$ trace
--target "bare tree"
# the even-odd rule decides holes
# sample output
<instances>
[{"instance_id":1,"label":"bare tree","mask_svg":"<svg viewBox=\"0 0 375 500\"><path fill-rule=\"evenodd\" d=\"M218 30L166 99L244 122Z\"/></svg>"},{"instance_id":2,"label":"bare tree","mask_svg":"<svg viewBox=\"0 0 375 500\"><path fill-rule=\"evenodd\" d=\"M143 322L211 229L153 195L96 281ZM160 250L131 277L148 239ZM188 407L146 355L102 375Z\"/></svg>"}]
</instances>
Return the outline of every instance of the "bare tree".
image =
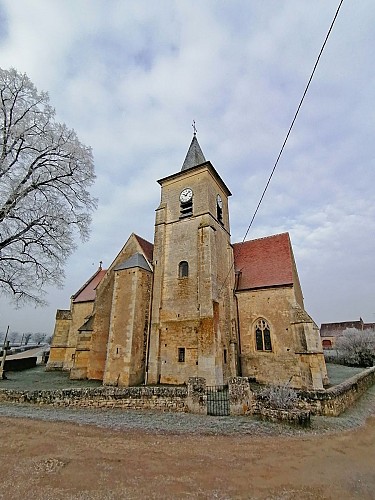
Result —
<instances>
[{"instance_id":1,"label":"bare tree","mask_svg":"<svg viewBox=\"0 0 375 500\"><path fill-rule=\"evenodd\" d=\"M45 304L42 298L46 285L61 286L64 278L63 265L76 246L74 242L77 231L83 241L87 239L92 212L96 205L88 190L95 180L92 151L78 140L76 133L65 125L55 122L55 110L50 106L48 94L37 90L27 76L16 71L0 69L0 291L18 303L27 301L39 305Z\"/></svg>"},{"instance_id":2,"label":"bare tree","mask_svg":"<svg viewBox=\"0 0 375 500\"><path fill-rule=\"evenodd\" d=\"M13 345L18 342L19 342L21 335L20 333L15 331L10 331L8 335L8 340L10 341L11 345Z\"/></svg>"},{"instance_id":3,"label":"bare tree","mask_svg":"<svg viewBox=\"0 0 375 500\"><path fill-rule=\"evenodd\" d=\"M28 332L29 333L24 333L24 344L27 345L31 339L33 335L32 333Z\"/></svg>"},{"instance_id":4,"label":"bare tree","mask_svg":"<svg viewBox=\"0 0 375 500\"><path fill-rule=\"evenodd\" d=\"M361 331L354 328L350 328L345 330L341 336L337 340L336 348L337 348L339 359L343 364L354 366L364 367L373 366L375 359L375 330L365 330Z\"/></svg>"},{"instance_id":5,"label":"bare tree","mask_svg":"<svg viewBox=\"0 0 375 500\"><path fill-rule=\"evenodd\" d=\"M38 332L33 334L34 340L38 345L43 342L46 338L46 333Z\"/></svg>"}]
</instances>

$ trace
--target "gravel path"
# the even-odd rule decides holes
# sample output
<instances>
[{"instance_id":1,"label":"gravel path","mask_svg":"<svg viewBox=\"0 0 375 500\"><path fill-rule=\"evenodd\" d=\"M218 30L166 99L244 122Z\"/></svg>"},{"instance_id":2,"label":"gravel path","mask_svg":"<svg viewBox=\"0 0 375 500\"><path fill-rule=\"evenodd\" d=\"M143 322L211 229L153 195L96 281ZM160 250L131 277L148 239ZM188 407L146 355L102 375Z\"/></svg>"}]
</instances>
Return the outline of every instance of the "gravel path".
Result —
<instances>
[{"instance_id":1,"label":"gravel path","mask_svg":"<svg viewBox=\"0 0 375 500\"><path fill-rule=\"evenodd\" d=\"M363 425L369 416L375 416L375 385L362 396L355 406L338 417L313 417L311 427L307 429L281 424L264 422L255 417L216 417L179 413L172 413L142 410L144 411L113 409L58 408L50 406L39 406L27 404L18 404L4 403L0 404L0 417L12 417L27 418L48 421L55 421L75 423L82 425L89 425L116 430L141 431L148 433L171 434L216 435L239 435L247 434L261 436L288 435L293 436L329 433L352 429Z\"/></svg>"}]
</instances>

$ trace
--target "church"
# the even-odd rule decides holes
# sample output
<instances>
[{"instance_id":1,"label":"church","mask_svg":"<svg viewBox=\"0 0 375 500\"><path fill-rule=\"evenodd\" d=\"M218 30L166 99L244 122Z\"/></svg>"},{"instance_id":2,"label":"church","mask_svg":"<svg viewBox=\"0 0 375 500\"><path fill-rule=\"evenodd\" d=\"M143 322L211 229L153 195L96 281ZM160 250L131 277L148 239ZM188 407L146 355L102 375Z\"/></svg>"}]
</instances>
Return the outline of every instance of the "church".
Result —
<instances>
[{"instance_id":1,"label":"church","mask_svg":"<svg viewBox=\"0 0 375 500\"><path fill-rule=\"evenodd\" d=\"M69 310L58 310L47 370L67 370L71 379L93 379L103 381L103 385L130 386L145 384L186 384L190 377L204 377L208 386L224 385L231 377L242 376L262 384L286 385L300 389L322 389L328 382L319 329L304 308L303 296L288 232L241 243L231 243L228 201L231 192L210 161L206 161L195 133L180 171L158 180L162 194L156 212L153 244L133 233L107 269L100 268L71 298Z\"/></svg>"}]
</instances>

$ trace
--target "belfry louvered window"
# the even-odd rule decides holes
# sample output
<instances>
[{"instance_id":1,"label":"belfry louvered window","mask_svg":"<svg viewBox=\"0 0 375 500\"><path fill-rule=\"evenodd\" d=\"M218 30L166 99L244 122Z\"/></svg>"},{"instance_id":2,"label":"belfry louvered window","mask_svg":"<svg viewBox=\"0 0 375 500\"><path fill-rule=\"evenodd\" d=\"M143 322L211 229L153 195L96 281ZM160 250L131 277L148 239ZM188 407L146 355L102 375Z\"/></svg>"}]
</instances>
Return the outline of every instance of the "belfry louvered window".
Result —
<instances>
[{"instance_id":1,"label":"belfry louvered window","mask_svg":"<svg viewBox=\"0 0 375 500\"><path fill-rule=\"evenodd\" d=\"M255 331L256 349L259 351L272 351L272 347L270 329L268 322L264 319L260 318L256 323L255 326Z\"/></svg>"}]
</instances>

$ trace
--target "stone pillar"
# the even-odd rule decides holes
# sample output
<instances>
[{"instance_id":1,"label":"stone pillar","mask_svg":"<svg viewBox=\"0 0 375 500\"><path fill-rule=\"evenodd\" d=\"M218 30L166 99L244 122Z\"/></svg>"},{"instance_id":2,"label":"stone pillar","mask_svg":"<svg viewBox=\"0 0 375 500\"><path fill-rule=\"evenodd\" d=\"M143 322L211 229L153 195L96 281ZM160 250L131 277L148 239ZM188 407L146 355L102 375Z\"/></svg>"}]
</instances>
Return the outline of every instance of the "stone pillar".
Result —
<instances>
[{"instance_id":1,"label":"stone pillar","mask_svg":"<svg viewBox=\"0 0 375 500\"><path fill-rule=\"evenodd\" d=\"M201 414L207 414L207 405L206 386L206 382L205 378L197 377L190 377L188 380L188 387L187 406L190 413Z\"/></svg>"},{"instance_id":2,"label":"stone pillar","mask_svg":"<svg viewBox=\"0 0 375 500\"><path fill-rule=\"evenodd\" d=\"M247 377L234 377L228 380L229 396L230 411L230 415L243 415L249 412L252 413L252 404L254 400L254 397L250 387L249 381Z\"/></svg>"}]
</instances>

